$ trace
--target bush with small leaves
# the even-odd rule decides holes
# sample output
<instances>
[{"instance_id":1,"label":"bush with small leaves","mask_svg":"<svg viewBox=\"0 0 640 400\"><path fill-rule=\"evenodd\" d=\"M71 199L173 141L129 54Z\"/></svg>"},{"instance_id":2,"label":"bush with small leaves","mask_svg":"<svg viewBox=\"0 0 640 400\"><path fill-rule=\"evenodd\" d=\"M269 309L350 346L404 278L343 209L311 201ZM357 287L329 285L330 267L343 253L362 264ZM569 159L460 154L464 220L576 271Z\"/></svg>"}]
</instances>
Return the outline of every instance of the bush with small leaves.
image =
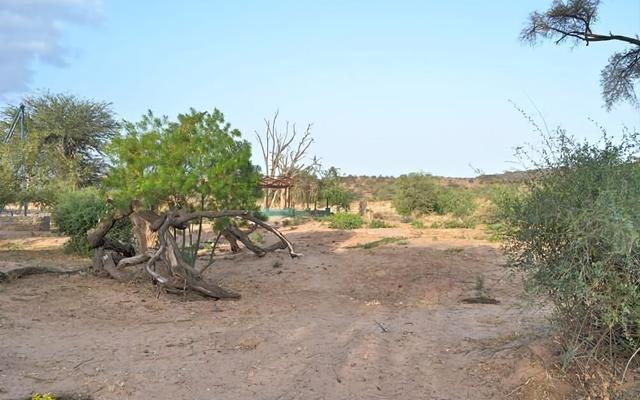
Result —
<instances>
[{"instance_id":1,"label":"bush with small leaves","mask_svg":"<svg viewBox=\"0 0 640 400\"><path fill-rule=\"evenodd\" d=\"M502 204L503 226L496 227L503 238L511 266L526 273L530 288L549 296L555 307L568 350L575 351L577 343L581 351L588 349L588 356L603 354L629 358L640 345L640 223L640 134L624 134L618 144L605 134L600 145L579 143L560 130L546 142L552 145L538 168L539 175L528 184L526 194L513 197Z\"/></svg>"},{"instance_id":2,"label":"bush with small leaves","mask_svg":"<svg viewBox=\"0 0 640 400\"><path fill-rule=\"evenodd\" d=\"M470 217L465 218L455 218L449 219L439 222L435 222L431 224L431 229L471 229L475 228L477 223L475 219Z\"/></svg>"},{"instance_id":3,"label":"bush with small leaves","mask_svg":"<svg viewBox=\"0 0 640 400\"><path fill-rule=\"evenodd\" d=\"M368 228L373 229L391 228L393 226L385 221L380 219L373 219L367 224Z\"/></svg>"},{"instance_id":4,"label":"bush with small leaves","mask_svg":"<svg viewBox=\"0 0 640 400\"><path fill-rule=\"evenodd\" d=\"M423 173L412 173L398 178L395 185L395 195L393 200L393 204L397 212L405 217L414 214L436 214L440 215L451 214L458 217L470 215L476 208L475 198L472 192L462 187L458 187L444 186L431 176Z\"/></svg>"},{"instance_id":5,"label":"bush with small leaves","mask_svg":"<svg viewBox=\"0 0 640 400\"><path fill-rule=\"evenodd\" d=\"M330 228L335 229L349 230L356 229L362 227L364 222L362 218L359 214L353 214L344 212L342 213L338 213L333 215L328 218Z\"/></svg>"},{"instance_id":6,"label":"bush with small leaves","mask_svg":"<svg viewBox=\"0 0 640 400\"><path fill-rule=\"evenodd\" d=\"M105 200L95 188L86 188L80 190L64 192L58 196L54 205L52 212L52 218L60 233L69 236L70 240L65 245L67 251L84 255L88 255L90 251L86 235L89 230L95 227L99 220L107 214L109 208ZM117 222L115 226L110 230L108 238L128 242L131 234L131 225L129 219L124 219Z\"/></svg>"}]
</instances>

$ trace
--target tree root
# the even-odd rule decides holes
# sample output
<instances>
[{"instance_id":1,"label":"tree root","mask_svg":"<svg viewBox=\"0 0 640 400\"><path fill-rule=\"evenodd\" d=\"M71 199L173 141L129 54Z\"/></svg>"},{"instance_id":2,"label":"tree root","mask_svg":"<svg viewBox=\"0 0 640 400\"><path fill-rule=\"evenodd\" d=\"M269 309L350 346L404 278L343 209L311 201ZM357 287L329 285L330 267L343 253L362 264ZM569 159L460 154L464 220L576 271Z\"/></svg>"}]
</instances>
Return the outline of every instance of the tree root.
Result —
<instances>
[{"instance_id":1,"label":"tree root","mask_svg":"<svg viewBox=\"0 0 640 400\"><path fill-rule=\"evenodd\" d=\"M238 242L242 243L248 250L261 257L268 253L281 249L287 249L292 259L301 255L294 251L293 245L280 231L268 224L252 216L250 212L242 210L224 211L203 211L188 213L180 209L171 211L159 216L147 210L135 212L115 213L107 218L94 229L88 233L89 243L95 249L94 262L94 273L109 276L121 282L130 282L134 277L125 268L143 264L143 270L151 277L152 281L168 292L179 293L190 290L207 297L218 299L235 299L240 298L239 294L207 281L203 278L201 273L185 261L172 232L178 229L184 230L193 219L239 218L254 223L253 229L262 228L271 233L279 239L278 243L264 248L254 243L246 232L232 225L218 234L228 239L234 249L239 250ZM138 255L133 250L133 245L122 243L114 243L104 238L118 219L130 217L134 223L134 234L142 237L136 237L135 242L139 244ZM157 243L151 243L151 236Z\"/></svg>"},{"instance_id":2,"label":"tree root","mask_svg":"<svg viewBox=\"0 0 640 400\"><path fill-rule=\"evenodd\" d=\"M8 282L16 280L25 276L40 274L49 274L68 275L77 273L89 270L92 267L88 266L72 270L61 270L59 269L41 266L27 266L25 267L21 267L9 270L10 271L4 272L0 271L0 283Z\"/></svg>"}]
</instances>

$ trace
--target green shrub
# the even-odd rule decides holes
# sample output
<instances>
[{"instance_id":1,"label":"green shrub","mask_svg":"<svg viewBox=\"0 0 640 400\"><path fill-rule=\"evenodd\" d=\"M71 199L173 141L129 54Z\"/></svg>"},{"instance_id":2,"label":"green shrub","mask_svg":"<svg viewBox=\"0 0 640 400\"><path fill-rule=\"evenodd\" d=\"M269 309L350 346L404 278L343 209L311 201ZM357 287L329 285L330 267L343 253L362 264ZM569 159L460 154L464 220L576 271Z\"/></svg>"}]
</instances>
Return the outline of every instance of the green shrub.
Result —
<instances>
[{"instance_id":1,"label":"green shrub","mask_svg":"<svg viewBox=\"0 0 640 400\"><path fill-rule=\"evenodd\" d=\"M256 243L261 244L265 242L265 239L263 235L259 232L254 232L250 234L249 237L252 241Z\"/></svg>"},{"instance_id":2,"label":"green shrub","mask_svg":"<svg viewBox=\"0 0 640 400\"><path fill-rule=\"evenodd\" d=\"M392 179L385 179L379 183L375 182L372 191L372 199L376 201L389 201L393 200L394 194L394 187Z\"/></svg>"},{"instance_id":3,"label":"green shrub","mask_svg":"<svg viewBox=\"0 0 640 400\"><path fill-rule=\"evenodd\" d=\"M415 213L422 214L430 214L434 213L439 215L452 214L459 217L470 215L476 208L475 198L472 192L462 187L455 187L443 186L430 175L422 173L412 173L398 178L395 187L395 195L393 201L393 205L398 213L405 216L411 215Z\"/></svg>"},{"instance_id":4,"label":"green shrub","mask_svg":"<svg viewBox=\"0 0 640 400\"><path fill-rule=\"evenodd\" d=\"M539 167L540 175L528 184L526 195L512 198L501 205L505 227L500 227L511 266L527 273L529 288L548 295L555 307L558 319L565 332L565 343L570 351L590 349L592 355L606 353L627 357L640 345L640 168L638 158L640 141L637 134L625 135L618 145L605 135L602 146L574 142L561 130L547 142L552 144L552 150Z\"/></svg>"},{"instance_id":5,"label":"green shrub","mask_svg":"<svg viewBox=\"0 0 640 400\"><path fill-rule=\"evenodd\" d=\"M347 188L341 187L336 184L325 188L322 191L322 195L328 207L335 207L339 210L349 210L351 204L356 198L355 194Z\"/></svg>"},{"instance_id":6,"label":"green shrub","mask_svg":"<svg viewBox=\"0 0 640 400\"><path fill-rule=\"evenodd\" d=\"M309 222L313 220L313 218L305 216L296 216L294 217L285 219L282 221L282 225L286 227L289 226L298 226Z\"/></svg>"},{"instance_id":7,"label":"green shrub","mask_svg":"<svg viewBox=\"0 0 640 400\"><path fill-rule=\"evenodd\" d=\"M464 217L472 214L476 208L476 203L475 198L472 192L462 187L441 187L437 201L439 205L437 212L442 215L445 214L451 214L457 217Z\"/></svg>"},{"instance_id":8,"label":"green shrub","mask_svg":"<svg viewBox=\"0 0 640 400\"><path fill-rule=\"evenodd\" d=\"M424 229L425 227L424 223L422 221L418 220L415 220L411 222L411 226L416 229Z\"/></svg>"},{"instance_id":9,"label":"green shrub","mask_svg":"<svg viewBox=\"0 0 640 400\"><path fill-rule=\"evenodd\" d=\"M360 228L364 223L362 218L359 214L343 213L336 213L328 218L329 223L329 227L333 229L339 229L348 230Z\"/></svg>"},{"instance_id":10,"label":"green shrub","mask_svg":"<svg viewBox=\"0 0 640 400\"><path fill-rule=\"evenodd\" d=\"M9 168L0 161L0 188L2 188L0 191L0 212L2 212L7 204L14 202L18 200L19 186L17 181Z\"/></svg>"},{"instance_id":11,"label":"green shrub","mask_svg":"<svg viewBox=\"0 0 640 400\"><path fill-rule=\"evenodd\" d=\"M411 173L411 174L400 176L397 180L395 186L395 192L393 200L393 205L398 213L405 216L410 215L415 212L427 214L435 212L438 212L437 195L438 197L439 186L435 179L429 175L421 173Z\"/></svg>"},{"instance_id":12,"label":"green shrub","mask_svg":"<svg viewBox=\"0 0 640 400\"><path fill-rule=\"evenodd\" d=\"M261 221L265 222L268 221L269 218L267 214L261 211L253 211L251 215Z\"/></svg>"},{"instance_id":13,"label":"green shrub","mask_svg":"<svg viewBox=\"0 0 640 400\"><path fill-rule=\"evenodd\" d=\"M60 233L70 236L70 240L66 243L66 250L75 253L87 255L90 251L86 235L87 231L95 227L98 222L108 211L108 206L96 189L92 188L87 188L75 191L64 192L58 196L52 211L52 218ZM131 226L128 218L117 222L107 236L110 239L124 241L128 242L131 234Z\"/></svg>"},{"instance_id":14,"label":"green shrub","mask_svg":"<svg viewBox=\"0 0 640 400\"><path fill-rule=\"evenodd\" d=\"M393 226L392 225L383 220L379 219L372 219L368 224L368 228L373 229L390 228Z\"/></svg>"},{"instance_id":15,"label":"green shrub","mask_svg":"<svg viewBox=\"0 0 640 400\"><path fill-rule=\"evenodd\" d=\"M472 229L476 227L477 223L475 219L470 217L465 218L458 218L448 219L443 221L431 223L431 229Z\"/></svg>"},{"instance_id":16,"label":"green shrub","mask_svg":"<svg viewBox=\"0 0 640 400\"><path fill-rule=\"evenodd\" d=\"M513 217L512 206L517 202L523 199L527 192L519 189L513 185L491 185L495 187L488 193L491 204L485 215L482 216L482 222L486 224L485 229L489 241L496 242L501 241L513 233L509 231L512 227L507 221Z\"/></svg>"},{"instance_id":17,"label":"green shrub","mask_svg":"<svg viewBox=\"0 0 640 400\"><path fill-rule=\"evenodd\" d=\"M498 242L502 240L507 234L506 229L507 227L505 223L501 222L495 222L486 224L485 231L487 235L487 240L494 242Z\"/></svg>"},{"instance_id":18,"label":"green shrub","mask_svg":"<svg viewBox=\"0 0 640 400\"><path fill-rule=\"evenodd\" d=\"M474 196L485 201L482 208L475 213L482 223L489 225L501 222L504 203L510 201L511 198L517 197L526 192L526 188L522 183L514 184L493 183L474 188L472 191Z\"/></svg>"}]
</instances>

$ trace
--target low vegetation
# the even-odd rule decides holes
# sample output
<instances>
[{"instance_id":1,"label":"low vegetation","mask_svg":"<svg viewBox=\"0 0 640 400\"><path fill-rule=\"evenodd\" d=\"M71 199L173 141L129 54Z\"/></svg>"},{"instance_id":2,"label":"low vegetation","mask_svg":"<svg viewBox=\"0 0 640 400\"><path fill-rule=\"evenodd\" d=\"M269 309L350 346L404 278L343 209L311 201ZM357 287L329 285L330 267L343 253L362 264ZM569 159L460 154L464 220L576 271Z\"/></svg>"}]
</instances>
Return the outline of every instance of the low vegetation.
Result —
<instances>
[{"instance_id":1,"label":"low vegetation","mask_svg":"<svg viewBox=\"0 0 640 400\"><path fill-rule=\"evenodd\" d=\"M91 251L87 237L87 231L96 226L100 219L106 216L109 208L103 196L94 188L87 188L79 190L64 192L59 195L52 210L52 218L60 234L70 237L65 246L67 251L87 256ZM117 223L108 235L111 240L129 241L131 233L131 226L128 220L124 219Z\"/></svg>"},{"instance_id":2,"label":"low vegetation","mask_svg":"<svg viewBox=\"0 0 640 400\"><path fill-rule=\"evenodd\" d=\"M448 186L442 184L430 175L422 173L412 173L398 178L395 184L395 192L393 200L393 204L396 210L399 214L407 216L415 214L421 215L434 214L442 215L449 214L459 217L466 216L472 214L476 208L475 200L472 192L467 189L462 187Z\"/></svg>"},{"instance_id":3,"label":"low vegetation","mask_svg":"<svg viewBox=\"0 0 640 400\"><path fill-rule=\"evenodd\" d=\"M410 222L410 224L413 228L418 229L423 229L425 228L425 224L422 221L418 220L414 220Z\"/></svg>"},{"instance_id":4,"label":"low vegetation","mask_svg":"<svg viewBox=\"0 0 640 400\"><path fill-rule=\"evenodd\" d=\"M328 218L330 228L335 229L350 230L360 228L363 226L364 222L362 218L359 214L356 214L344 212L340 212L333 215Z\"/></svg>"},{"instance_id":5,"label":"low vegetation","mask_svg":"<svg viewBox=\"0 0 640 400\"><path fill-rule=\"evenodd\" d=\"M304 224L313 220L313 218L312 217L302 216L296 216L291 218L287 218L282 221L282 225L286 227L293 227L298 226Z\"/></svg>"},{"instance_id":6,"label":"low vegetation","mask_svg":"<svg viewBox=\"0 0 640 400\"><path fill-rule=\"evenodd\" d=\"M541 172L527 184L526 194L505 199L502 204L502 226L494 228L503 238L511 267L526 273L529 288L548 297L554 305L558 324L563 334L563 343L571 361L579 361L583 364L594 358L607 357L615 373L625 375L617 360L628 361L640 345L640 228L640 142L638 134L626 133L618 144L605 134L599 146L577 142L560 130L547 140L550 146L538 167Z\"/></svg>"},{"instance_id":7,"label":"low vegetation","mask_svg":"<svg viewBox=\"0 0 640 400\"><path fill-rule=\"evenodd\" d=\"M391 224L381 219L372 219L367 225L368 228L373 229L377 229L390 228L394 226Z\"/></svg>"}]
</instances>

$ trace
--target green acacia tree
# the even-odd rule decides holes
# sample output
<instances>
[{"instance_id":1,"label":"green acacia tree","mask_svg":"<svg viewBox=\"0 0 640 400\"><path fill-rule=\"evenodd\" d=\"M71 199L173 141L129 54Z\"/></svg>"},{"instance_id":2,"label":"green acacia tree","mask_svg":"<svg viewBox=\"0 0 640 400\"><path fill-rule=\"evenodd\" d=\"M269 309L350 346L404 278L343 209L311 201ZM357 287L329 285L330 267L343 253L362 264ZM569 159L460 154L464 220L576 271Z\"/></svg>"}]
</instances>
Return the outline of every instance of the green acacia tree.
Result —
<instances>
[{"instance_id":1,"label":"green acacia tree","mask_svg":"<svg viewBox=\"0 0 640 400\"><path fill-rule=\"evenodd\" d=\"M261 196L257 186L259 179L259 169L251 163L251 148L249 143L242 139L239 131L230 127L219 110L211 112L198 112L192 109L189 113L179 115L176 123L154 116L151 111L137 123L125 123L125 136L114 138L107 150L112 167L104 183L115 200L123 205L135 200L140 201L146 206L154 209L163 204L173 208L201 209L257 209L256 200Z\"/></svg>"},{"instance_id":2,"label":"green acacia tree","mask_svg":"<svg viewBox=\"0 0 640 400\"><path fill-rule=\"evenodd\" d=\"M4 210L5 205L16 201L18 192L17 182L14 178L12 172L8 166L5 160L0 160L0 188L3 188L0 191L0 213Z\"/></svg>"},{"instance_id":3,"label":"green acacia tree","mask_svg":"<svg viewBox=\"0 0 640 400\"><path fill-rule=\"evenodd\" d=\"M160 118L149 112L137 123L125 123L125 136L114 138L107 151L112 167L105 181L105 185L117 205L124 207L136 200L154 211L163 206L172 209L183 209L189 211L218 210L257 210L257 201L261 194L258 188L259 168L252 164L250 143L241 139L241 133L225 122L223 114L217 109L212 112L199 112L192 109L187 113L178 115L176 122L170 122L166 117ZM189 260L194 263L202 235L202 217L197 222L197 228L188 225L189 239L189 248L185 250L186 242L184 233L182 243L183 251L187 251ZM218 231L227 220L218 220ZM191 232L196 232L195 244Z\"/></svg>"},{"instance_id":4,"label":"green acacia tree","mask_svg":"<svg viewBox=\"0 0 640 400\"><path fill-rule=\"evenodd\" d=\"M336 207L338 211L343 210L347 210L350 208L350 204L355 200L355 196L353 192L344 186L341 180L340 171L337 167L331 167L322 173L322 178L320 181L320 188L319 195L325 202L327 209L331 206Z\"/></svg>"},{"instance_id":5,"label":"green acacia tree","mask_svg":"<svg viewBox=\"0 0 640 400\"><path fill-rule=\"evenodd\" d=\"M402 215L408 216L415 212L426 214L441 212L437 199L440 188L438 184L432 176L423 172L419 172L400 176L397 180L394 186L394 191L393 204L397 212Z\"/></svg>"},{"instance_id":6,"label":"green acacia tree","mask_svg":"<svg viewBox=\"0 0 640 400\"><path fill-rule=\"evenodd\" d=\"M104 146L116 133L119 126L109 103L84 99L71 95L46 93L39 95L25 97L22 101L25 107L25 124L27 132L26 139L21 138L19 134L13 136L8 143L0 143L0 170L7 185L15 189L11 201L21 201L25 206L30 201L48 205L54 201L55 195L62 187L81 187L96 184L105 172L106 165L103 153ZM18 110L18 105L9 105L0 111L0 132L6 132L12 124Z\"/></svg>"}]
</instances>

